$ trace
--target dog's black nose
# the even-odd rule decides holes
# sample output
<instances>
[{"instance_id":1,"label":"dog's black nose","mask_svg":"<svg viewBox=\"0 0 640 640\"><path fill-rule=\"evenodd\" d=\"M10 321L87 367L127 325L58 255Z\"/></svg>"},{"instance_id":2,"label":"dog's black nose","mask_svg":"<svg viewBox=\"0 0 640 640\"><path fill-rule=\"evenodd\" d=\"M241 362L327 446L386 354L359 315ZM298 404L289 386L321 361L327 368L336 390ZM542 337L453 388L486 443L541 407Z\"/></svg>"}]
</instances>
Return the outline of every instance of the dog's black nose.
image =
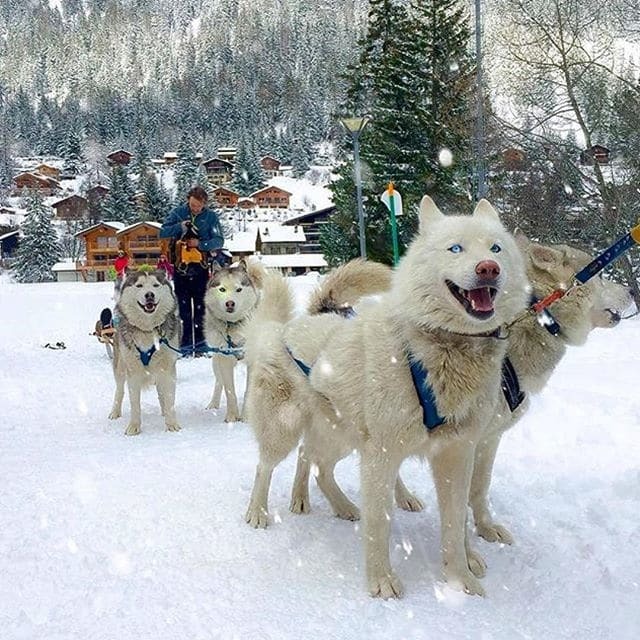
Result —
<instances>
[{"instance_id":1,"label":"dog's black nose","mask_svg":"<svg viewBox=\"0 0 640 640\"><path fill-rule=\"evenodd\" d=\"M153 292L147 292L145 295L145 299L148 300L154 300L154 296L155 297Z\"/></svg>"},{"instance_id":2,"label":"dog's black nose","mask_svg":"<svg viewBox=\"0 0 640 640\"><path fill-rule=\"evenodd\" d=\"M232 300L228 300L225 304L228 311L232 311L235 307L235 302Z\"/></svg>"}]
</instances>

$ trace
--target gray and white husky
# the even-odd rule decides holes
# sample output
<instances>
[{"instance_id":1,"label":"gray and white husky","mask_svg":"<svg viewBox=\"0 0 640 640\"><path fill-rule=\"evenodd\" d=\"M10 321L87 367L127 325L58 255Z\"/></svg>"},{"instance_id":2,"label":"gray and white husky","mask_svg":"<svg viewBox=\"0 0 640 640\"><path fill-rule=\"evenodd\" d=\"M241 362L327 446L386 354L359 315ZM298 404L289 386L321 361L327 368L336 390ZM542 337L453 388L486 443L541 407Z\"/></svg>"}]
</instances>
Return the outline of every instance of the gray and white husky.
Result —
<instances>
[{"instance_id":1,"label":"gray and white husky","mask_svg":"<svg viewBox=\"0 0 640 640\"><path fill-rule=\"evenodd\" d=\"M204 301L205 305L204 332L207 345L213 350L212 365L215 382L212 397L207 409L216 409L220 407L221 395L224 388L226 400L226 409L225 422L234 422L241 419L235 385L234 375L237 362L242 359L244 351L244 328L259 299L259 292L265 272L262 265L255 261L247 262L243 259L226 267L220 267L214 264L214 270L207 286Z\"/></svg>"},{"instance_id":2,"label":"gray and white husky","mask_svg":"<svg viewBox=\"0 0 640 640\"><path fill-rule=\"evenodd\" d=\"M119 320L115 337L113 367L116 384L113 406L108 418L115 419L121 417L125 383L128 389L131 410L130 421L125 431L126 435L138 435L141 430L141 391L145 386L155 385L167 431L176 431L180 429L175 413L176 363L179 353L181 327L177 313L177 300L164 271L159 270L149 273L137 271L129 272L123 281L115 312Z\"/></svg>"}]
</instances>

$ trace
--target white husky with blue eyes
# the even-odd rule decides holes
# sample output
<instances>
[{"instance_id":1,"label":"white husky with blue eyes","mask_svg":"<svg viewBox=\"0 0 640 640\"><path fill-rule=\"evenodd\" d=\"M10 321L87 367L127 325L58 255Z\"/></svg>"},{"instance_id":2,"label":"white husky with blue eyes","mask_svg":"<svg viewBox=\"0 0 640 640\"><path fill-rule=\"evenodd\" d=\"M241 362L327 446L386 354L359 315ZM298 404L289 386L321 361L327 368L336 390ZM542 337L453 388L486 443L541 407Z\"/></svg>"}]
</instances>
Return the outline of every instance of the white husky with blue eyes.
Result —
<instances>
[{"instance_id":1,"label":"white husky with blue eyes","mask_svg":"<svg viewBox=\"0 0 640 640\"><path fill-rule=\"evenodd\" d=\"M472 216L444 216L428 196L421 202L419 231L393 275L390 289L348 322L332 316L310 316L286 321L278 331L276 313L251 327L247 340L247 354L252 366L249 417L260 443L260 460L246 520L254 526L267 526L267 496L271 474L282 455L282 434L300 432L293 422L305 424L305 457L318 466L318 484L334 504L341 495L331 479L333 466L345 450L357 448L361 456L361 493L367 582L372 596L399 597L402 587L390 564L389 543L394 489L401 461L412 455L429 459L438 495L445 577L451 585L472 594L484 593L478 578L484 574L484 562L467 544L465 524L475 447L495 412L500 389L501 367L507 344L493 333L525 309L529 293L522 256L512 236L503 227L494 209L484 200L478 204ZM431 431L423 424L423 411L412 377L410 361L426 369L437 412L445 422ZM307 381L291 362L293 357L311 367ZM316 394L301 391L310 385Z\"/></svg>"},{"instance_id":2,"label":"white husky with blue eyes","mask_svg":"<svg viewBox=\"0 0 640 640\"><path fill-rule=\"evenodd\" d=\"M140 398L143 387L155 384L167 431L180 430L175 413L176 363L179 353L181 327L177 313L177 301L171 285L167 280L165 271L159 270L151 273L132 271L127 274L122 286L115 313L119 320L115 336L113 366L116 388L110 419L121 417L125 382L128 388L131 410L130 420L125 433L129 435L138 435L141 429L141 413Z\"/></svg>"},{"instance_id":3,"label":"white husky with blue eyes","mask_svg":"<svg viewBox=\"0 0 640 640\"><path fill-rule=\"evenodd\" d=\"M246 322L254 310L259 299L259 292L265 272L264 267L257 261L247 262L242 259L226 267L219 267L214 262L214 269L207 286L204 301L205 305L204 332L207 344L213 353L212 364L215 381L213 394L207 409L216 409L220 407L221 395L224 388L226 400L225 422L234 422L242 419L239 410L234 378L236 363L244 357L244 330Z\"/></svg>"}]
</instances>

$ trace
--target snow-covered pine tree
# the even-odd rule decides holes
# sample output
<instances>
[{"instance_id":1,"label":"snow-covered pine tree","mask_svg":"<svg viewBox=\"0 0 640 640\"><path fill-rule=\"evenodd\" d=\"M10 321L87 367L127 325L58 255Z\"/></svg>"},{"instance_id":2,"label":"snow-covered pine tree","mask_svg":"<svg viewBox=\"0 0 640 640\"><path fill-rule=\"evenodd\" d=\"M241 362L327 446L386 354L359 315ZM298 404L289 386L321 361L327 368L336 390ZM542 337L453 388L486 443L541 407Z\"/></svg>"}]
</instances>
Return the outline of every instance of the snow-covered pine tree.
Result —
<instances>
[{"instance_id":1,"label":"snow-covered pine tree","mask_svg":"<svg viewBox=\"0 0 640 640\"><path fill-rule=\"evenodd\" d=\"M198 163L195 157L195 153L190 134L184 131L181 137L177 152L178 156L174 165L176 190L175 195L175 202L183 202L186 198L186 194L193 185L198 183Z\"/></svg>"},{"instance_id":2,"label":"snow-covered pine tree","mask_svg":"<svg viewBox=\"0 0 640 640\"><path fill-rule=\"evenodd\" d=\"M367 34L360 42L361 53L357 62L350 66L347 73L348 91L343 113L349 115L371 114L372 120L361 136L361 154L366 222L367 254L374 259L390 263L392 256L388 209L380 202L380 195L391 180L403 197L405 211L411 211L425 193L431 194L442 207L463 197L469 168L471 131L470 104L473 97L473 68L468 52L470 32L459 0L423 0L406 5L398 0L370 0ZM326 229L325 247L336 233L335 225L356 243L359 237L352 233L356 212L351 164L347 163L338 171L342 178L331 184L337 210ZM399 218L401 245L407 242L414 229L415 216ZM444 149L452 153L453 163L443 162L440 154ZM345 151L351 155L351 140L345 135ZM343 259L348 259L355 251L350 251Z\"/></svg>"},{"instance_id":3,"label":"snow-covered pine tree","mask_svg":"<svg viewBox=\"0 0 640 640\"><path fill-rule=\"evenodd\" d=\"M51 208L45 205L39 192L34 190L27 193L27 214L21 229L23 233L12 270L15 279L20 282L44 282L56 280L52 269L53 265L61 259L61 246L52 220L53 214Z\"/></svg>"},{"instance_id":4,"label":"snow-covered pine tree","mask_svg":"<svg viewBox=\"0 0 640 640\"><path fill-rule=\"evenodd\" d=\"M134 192L134 186L130 178L127 166L123 165L115 164L112 168L110 189L108 194L102 204L102 211L105 220L122 222L128 224L137 220L137 215L132 199Z\"/></svg>"},{"instance_id":5,"label":"snow-covered pine tree","mask_svg":"<svg viewBox=\"0 0 640 640\"><path fill-rule=\"evenodd\" d=\"M173 205L169 194L160 184L154 171L148 171L142 179L140 185L141 189L144 194L144 205L143 209L140 213L140 219L151 221L162 222Z\"/></svg>"},{"instance_id":6,"label":"snow-covered pine tree","mask_svg":"<svg viewBox=\"0 0 640 640\"><path fill-rule=\"evenodd\" d=\"M233 189L242 196L247 196L261 188L264 184L264 174L260 165L259 156L254 144L246 136L239 145L234 164L231 187Z\"/></svg>"},{"instance_id":7,"label":"snow-covered pine tree","mask_svg":"<svg viewBox=\"0 0 640 640\"><path fill-rule=\"evenodd\" d=\"M64 171L67 175L76 176L82 173L86 167L86 162L83 151L81 135L74 129L70 129L67 133L63 152L64 164Z\"/></svg>"}]
</instances>

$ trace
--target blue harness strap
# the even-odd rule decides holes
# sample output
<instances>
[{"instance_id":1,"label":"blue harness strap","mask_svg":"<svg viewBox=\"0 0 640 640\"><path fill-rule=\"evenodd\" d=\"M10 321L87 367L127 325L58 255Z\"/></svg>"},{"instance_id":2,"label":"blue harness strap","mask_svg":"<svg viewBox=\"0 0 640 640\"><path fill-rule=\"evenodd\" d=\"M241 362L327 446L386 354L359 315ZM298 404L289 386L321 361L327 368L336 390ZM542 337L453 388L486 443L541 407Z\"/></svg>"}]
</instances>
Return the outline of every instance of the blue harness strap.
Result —
<instances>
[{"instance_id":1,"label":"blue harness strap","mask_svg":"<svg viewBox=\"0 0 640 640\"><path fill-rule=\"evenodd\" d=\"M432 431L446 421L441 417L438 413L433 392L427 381L428 373L419 361L415 361L409 354L409 364L413 381L423 412L423 423L426 429Z\"/></svg>"},{"instance_id":2,"label":"blue harness strap","mask_svg":"<svg viewBox=\"0 0 640 640\"><path fill-rule=\"evenodd\" d=\"M141 350L136 344L136 349L138 350L140 357L142 363L144 367L148 366L154 353L156 352L156 347L154 343L151 348L145 351Z\"/></svg>"},{"instance_id":3,"label":"blue harness strap","mask_svg":"<svg viewBox=\"0 0 640 640\"><path fill-rule=\"evenodd\" d=\"M302 361L296 358L295 357L290 349L287 347L285 348L292 359L300 369L304 375L308 377L312 368Z\"/></svg>"}]
</instances>

